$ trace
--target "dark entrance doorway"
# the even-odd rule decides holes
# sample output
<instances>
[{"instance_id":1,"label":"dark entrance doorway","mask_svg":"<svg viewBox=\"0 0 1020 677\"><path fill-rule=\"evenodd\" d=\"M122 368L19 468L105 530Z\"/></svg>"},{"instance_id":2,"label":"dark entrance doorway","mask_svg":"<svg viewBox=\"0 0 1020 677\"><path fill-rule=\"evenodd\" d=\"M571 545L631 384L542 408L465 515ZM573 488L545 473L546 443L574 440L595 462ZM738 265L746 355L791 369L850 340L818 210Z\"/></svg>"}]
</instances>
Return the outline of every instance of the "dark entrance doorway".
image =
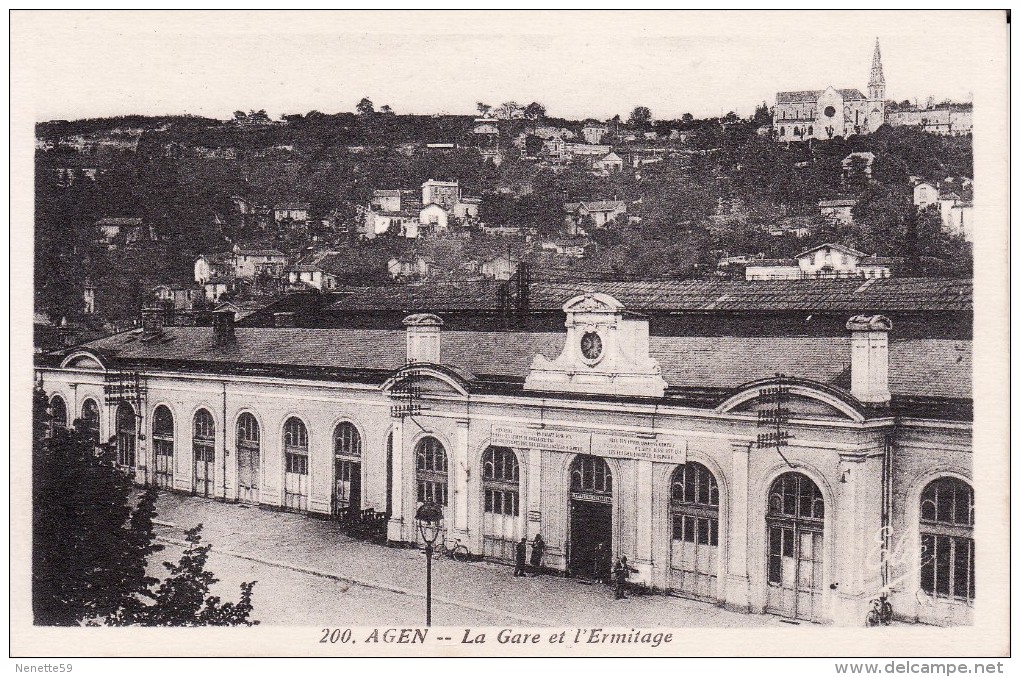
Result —
<instances>
[{"instance_id":1,"label":"dark entrance doorway","mask_svg":"<svg viewBox=\"0 0 1020 677\"><path fill-rule=\"evenodd\" d=\"M611 570L612 504L581 500L571 499L570 570L575 576L597 580L606 580Z\"/></svg>"},{"instance_id":2,"label":"dark entrance doorway","mask_svg":"<svg viewBox=\"0 0 1020 677\"><path fill-rule=\"evenodd\" d=\"M612 514L613 504L611 471L603 458L587 455L579 455L573 461L570 471L570 536L568 554L568 566L571 573L578 577L600 580L608 579L611 569L613 542Z\"/></svg>"}]
</instances>

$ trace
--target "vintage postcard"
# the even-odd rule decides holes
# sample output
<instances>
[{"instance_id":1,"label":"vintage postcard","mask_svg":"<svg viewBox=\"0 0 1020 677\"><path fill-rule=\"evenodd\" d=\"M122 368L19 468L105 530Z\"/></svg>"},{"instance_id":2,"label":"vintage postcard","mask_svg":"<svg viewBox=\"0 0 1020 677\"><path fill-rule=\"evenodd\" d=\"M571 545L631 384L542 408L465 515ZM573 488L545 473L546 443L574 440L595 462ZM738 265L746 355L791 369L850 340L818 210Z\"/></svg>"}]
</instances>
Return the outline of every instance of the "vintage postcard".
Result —
<instances>
[{"instance_id":1,"label":"vintage postcard","mask_svg":"<svg viewBox=\"0 0 1020 677\"><path fill-rule=\"evenodd\" d=\"M1008 15L1005 11L583 12L471 12L11 12L12 238L11 657L59 656L628 656L1007 657L1009 650L1008 259ZM926 672L883 660L879 671Z\"/></svg>"}]
</instances>

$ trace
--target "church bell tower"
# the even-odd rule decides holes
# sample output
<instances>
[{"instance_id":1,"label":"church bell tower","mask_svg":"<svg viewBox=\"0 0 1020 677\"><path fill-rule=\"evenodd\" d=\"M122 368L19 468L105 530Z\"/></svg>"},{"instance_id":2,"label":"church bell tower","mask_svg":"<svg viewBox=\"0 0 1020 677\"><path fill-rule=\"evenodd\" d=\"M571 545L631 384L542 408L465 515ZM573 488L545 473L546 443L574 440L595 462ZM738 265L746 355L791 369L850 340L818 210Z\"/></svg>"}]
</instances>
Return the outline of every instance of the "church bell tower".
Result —
<instances>
[{"instance_id":1,"label":"church bell tower","mask_svg":"<svg viewBox=\"0 0 1020 677\"><path fill-rule=\"evenodd\" d=\"M877 37L876 40L868 88L868 98L873 101L885 102L885 81L883 71L879 41Z\"/></svg>"},{"instance_id":2,"label":"church bell tower","mask_svg":"<svg viewBox=\"0 0 1020 677\"><path fill-rule=\"evenodd\" d=\"M868 86L868 109L866 122L868 131L872 133L884 124L885 96L886 96L885 81L881 59L879 41L877 37L876 40Z\"/></svg>"}]
</instances>

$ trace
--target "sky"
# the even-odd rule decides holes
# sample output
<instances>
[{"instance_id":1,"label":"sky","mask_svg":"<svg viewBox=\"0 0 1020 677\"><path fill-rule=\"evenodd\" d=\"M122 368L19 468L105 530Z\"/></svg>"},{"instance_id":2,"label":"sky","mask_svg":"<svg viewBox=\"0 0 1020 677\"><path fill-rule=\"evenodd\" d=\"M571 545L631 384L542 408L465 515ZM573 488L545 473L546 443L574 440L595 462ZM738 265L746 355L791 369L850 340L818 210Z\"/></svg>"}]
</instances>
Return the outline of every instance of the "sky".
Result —
<instances>
[{"instance_id":1,"label":"sky","mask_svg":"<svg viewBox=\"0 0 1020 677\"><path fill-rule=\"evenodd\" d=\"M474 114L476 101L497 105L504 101L541 102L552 116L571 118L626 116L637 105L648 106L657 119L719 115L731 110L747 117L762 100L774 104L776 91L834 87L866 90L875 38L880 38L888 99L969 99L975 79L988 68L1006 68L1005 50L999 61L976 54L991 30L1005 31L1003 14L992 12L628 12L572 11L550 12L14 12L11 17L13 79L26 88L36 121L134 114L192 114L225 119L235 110L264 109L274 118L284 113L352 111L363 95L400 113Z\"/></svg>"}]
</instances>

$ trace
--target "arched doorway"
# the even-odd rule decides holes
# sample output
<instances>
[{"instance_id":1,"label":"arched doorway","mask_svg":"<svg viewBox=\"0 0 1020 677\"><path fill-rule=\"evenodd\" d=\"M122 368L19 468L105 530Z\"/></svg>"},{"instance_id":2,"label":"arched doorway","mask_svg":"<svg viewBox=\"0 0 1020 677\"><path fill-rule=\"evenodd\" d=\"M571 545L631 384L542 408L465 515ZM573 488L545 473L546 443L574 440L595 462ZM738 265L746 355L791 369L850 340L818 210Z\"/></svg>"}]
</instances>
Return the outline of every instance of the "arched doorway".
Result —
<instances>
[{"instance_id":1,"label":"arched doorway","mask_svg":"<svg viewBox=\"0 0 1020 677\"><path fill-rule=\"evenodd\" d=\"M672 538L671 543L671 588L684 594L702 598L715 598L718 594L719 491L716 479L708 468L696 462L690 462L677 468L673 475L671 483Z\"/></svg>"},{"instance_id":2,"label":"arched doorway","mask_svg":"<svg viewBox=\"0 0 1020 677\"><path fill-rule=\"evenodd\" d=\"M427 502L431 502L441 506L445 516L449 500L448 481L448 458L445 448L441 442L434 437L428 436L419 440L416 446L415 461L416 495L418 505ZM414 529L416 542L421 537L418 529Z\"/></svg>"},{"instance_id":3,"label":"arched doorway","mask_svg":"<svg viewBox=\"0 0 1020 677\"><path fill-rule=\"evenodd\" d=\"M361 510L361 467L362 445L360 433L351 422L341 422L335 429L333 438L334 444L334 472L333 515L337 516L347 513L356 518Z\"/></svg>"},{"instance_id":4,"label":"arched doorway","mask_svg":"<svg viewBox=\"0 0 1020 677\"><path fill-rule=\"evenodd\" d=\"M245 412L238 418L236 432L236 445L238 457L238 475L239 501L251 503L257 503L260 499L260 427L254 415L249 412Z\"/></svg>"},{"instance_id":5,"label":"arched doorway","mask_svg":"<svg viewBox=\"0 0 1020 677\"><path fill-rule=\"evenodd\" d=\"M53 436L58 429L64 428L68 425L67 416L67 407L63 397L56 395L50 400L50 418L49 435Z\"/></svg>"},{"instance_id":6,"label":"arched doorway","mask_svg":"<svg viewBox=\"0 0 1020 677\"><path fill-rule=\"evenodd\" d=\"M134 407L123 401L116 409L116 437L117 459L118 465L128 468L134 468L136 464L136 417Z\"/></svg>"},{"instance_id":7,"label":"arched doorway","mask_svg":"<svg viewBox=\"0 0 1020 677\"><path fill-rule=\"evenodd\" d=\"M568 564L570 572L579 577L603 580L609 576L612 556L612 519L613 497L612 474L604 458L588 455L578 455L572 462L569 475L570 503L570 532Z\"/></svg>"},{"instance_id":8,"label":"arched doorway","mask_svg":"<svg viewBox=\"0 0 1020 677\"><path fill-rule=\"evenodd\" d=\"M158 487L169 489L173 488L174 468L174 421L172 413L166 405L158 405L153 413L152 436L153 442L155 469L154 476L155 482Z\"/></svg>"},{"instance_id":9,"label":"arched doorway","mask_svg":"<svg viewBox=\"0 0 1020 677\"><path fill-rule=\"evenodd\" d=\"M515 553L515 544L523 533L520 500L520 466L515 452L510 448L489 446L482 455L482 479L483 501L482 526L483 555L492 559L513 562Z\"/></svg>"},{"instance_id":10,"label":"arched doorway","mask_svg":"<svg viewBox=\"0 0 1020 677\"><path fill-rule=\"evenodd\" d=\"M823 536L825 507L822 495L816 484L803 473L789 472L778 477L770 486L766 519L767 525L767 588L766 611L787 617L816 621L824 619L825 615L822 607L824 568Z\"/></svg>"},{"instance_id":11,"label":"arched doorway","mask_svg":"<svg viewBox=\"0 0 1020 677\"><path fill-rule=\"evenodd\" d=\"M193 461L194 493L201 496L212 497L214 492L215 438L215 422L210 412L205 409L199 409L194 416L192 441L193 445Z\"/></svg>"},{"instance_id":12,"label":"arched doorway","mask_svg":"<svg viewBox=\"0 0 1020 677\"><path fill-rule=\"evenodd\" d=\"M307 511L309 491L308 476L309 445L307 428L301 420L295 417L290 417L285 423L283 436L285 460L284 491L284 507L300 511Z\"/></svg>"},{"instance_id":13,"label":"arched doorway","mask_svg":"<svg viewBox=\"0 0 1020 677\"><path fill-rule=\"evenodd\" d=\"M84 431L93 441L96 445L100 443L100 410L96 401L92 399L86 399L82 405L81 418Z\"/></svg>"}]
</instances>

